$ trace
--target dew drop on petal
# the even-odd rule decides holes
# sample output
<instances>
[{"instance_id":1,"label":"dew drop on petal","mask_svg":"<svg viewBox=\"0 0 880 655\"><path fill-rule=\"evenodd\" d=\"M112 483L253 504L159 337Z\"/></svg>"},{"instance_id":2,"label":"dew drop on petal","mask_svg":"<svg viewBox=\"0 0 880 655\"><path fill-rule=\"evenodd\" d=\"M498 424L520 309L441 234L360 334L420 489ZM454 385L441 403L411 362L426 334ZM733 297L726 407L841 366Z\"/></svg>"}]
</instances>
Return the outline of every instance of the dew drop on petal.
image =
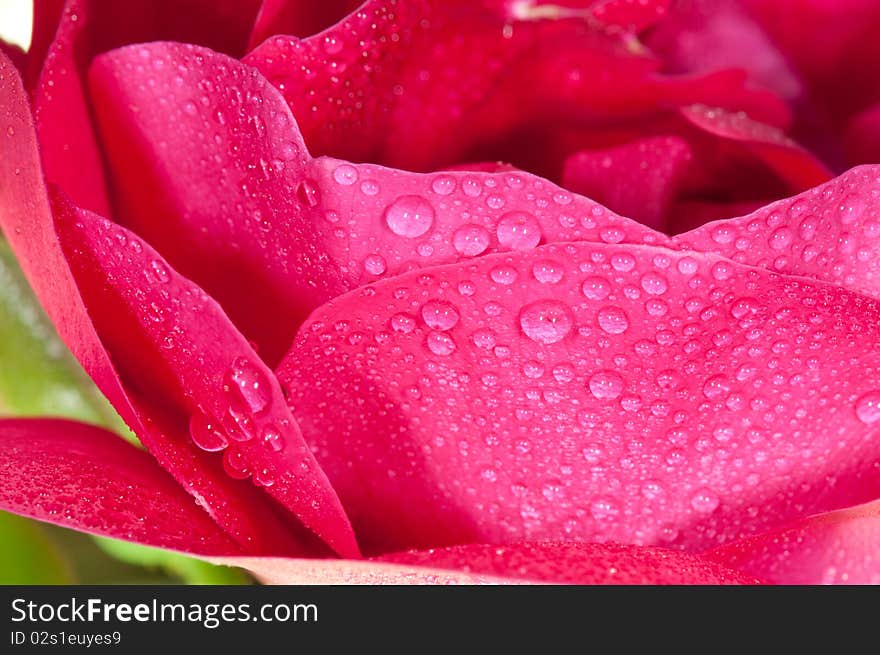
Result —
<instances>
[{"instance_id":1,"label":"dew drop on petal","mask_svg":"<svg viewBox=\"0 0 880 655\"><path fill-rule=\"evenodd\" d=\"M446 356L451 354L455 351L456 347L455 343L449 335L442 332L431 332L427 338L427 347L433 354L441 356Z\"/></svg>"},{"instance_id":2,"label":"dew drop on petal","mask_svg":"<svg viewBox=\"0 0 880 655\"><path fill-rule=\"evenodd\" d=\"M876 423L880 420L880 392L873 391L863 395L856 401L855 408L856 414L860 421L868 425Z\"/></svg>"},{"instance_id":3,"label":"dew drop on petal","mask_svg":"<svg viewBox=\"0 0 880 655\"><path fill-rule=\"evenodd\" d=\"M400 236L414 238L424 235L431 227L434 221L435 213L431 204L421 196L411 195L405 195L398 198L385 209L385 221L391 231Z\"/></svg>"},{"instance_id":4,"label":"dew drop on petal","mask_svg":"<svg viewBox=\"0 0 880 655\"><path fill-rule=\"evenodd\" d=\"M421 312L423 320L428 327L436 330L445 331L454 327L459 322L459 314L456 308L451 304L447 302L438 300L427 301L422 307Z\"/></svg>"},{"instance_id":5,"label":"dew drop on petal","mask_svg":"<svg viewBox=\"0 0 880 655\"><path fill-rule=\"evenodd\" d=\"M191 416L189 426L190 435L194 443L201 449L208 452L216 452L226 448L228 444L228 440L226 436L213 421L200 411Z\"/></svg>"},{"instance_id":6,"label":"dew drop on petal","mask_svg":"<svg viewBox=\"0 0 880 655\"><path fill-rule=\"evenodd\" d=\"M552 300L544 300L532 303L524 307L520 314L520 325L525 335L537 343L548 344L559 342L570 333L574 321L569 307L561 302Z\"/></svg>"},{"instance_id":7,"label":"dew drop on petal","mask_svg":"<svg viewBox=\"0 0 880 655\"><path fill-rule=\"evenodd\" d=\"M597 320L602 330L610 334L620 334L626 331L629 326L629 321L625 312L621 309L617 307L605 307L600 309L597 315Z\"/></svg>"},{"instance_id":8,"label":"dew drop on petal","mask_svg":"<svg viewBox=\"0 0 880 655\"><path fill-rule=\"evenodd\" d=\"M496 228L497 239L502 248L510 250L529 250L535 248L540 242L542 236L539 223L533 215L525 212L515 211L502 216Z\"/></svg>"},{"instance_id":9,"label":"dew drop on petal","mask_svg":"<svg viewBox=\"0 0 880 655\"><path fill-rule=\"evenodd\" d=\"M235 359L232 365L227 371L225 380L230 392L236 394L247 406L251 412L257 413L267 409L271 401L271 389L268 380L259 367L243 356Z\"/></svg>"},{"instance_id":10,"label":"dew drop on petal","mask_svg":"<svg viewBox=\"0 0 880 655\"><path fill-rule=\"evenodd\" d=\"M488 247L490 243L490 235L488 231L481 226L473 224L468 224L457 229L453 235L453 246L458 253L464 256L471 257L482 254Z\"/></svg>"},{"instance_id":11,"label":"dew drop on petal","mask_svg":"<svg viewBox=\"0 0 880 655\"><path fill-rule=\"evenodd\" d=\"M618 373L608 370L604 370L596 373L591 376L588 382L588 386L593 396L598 399L614 399L620 396L624 387L624 383L623 379Z\"/></svg>"}]
</instances>

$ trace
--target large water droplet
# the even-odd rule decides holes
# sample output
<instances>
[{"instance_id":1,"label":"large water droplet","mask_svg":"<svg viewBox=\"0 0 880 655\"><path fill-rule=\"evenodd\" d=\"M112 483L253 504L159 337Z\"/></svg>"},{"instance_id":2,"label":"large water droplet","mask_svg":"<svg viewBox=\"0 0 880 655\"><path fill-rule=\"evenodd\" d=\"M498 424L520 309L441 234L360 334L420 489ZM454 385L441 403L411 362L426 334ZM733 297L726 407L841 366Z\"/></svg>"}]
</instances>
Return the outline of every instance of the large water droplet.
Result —
<instances>
[{"instance_id":1,"label":"large water droplet","mask_svg":"<svg viewBox=\"0 0 880 655\"><path fill-rule=\"evenodd\" d=\"M409 314L401 313L393 315L390 321L390 327L396 332L404 334L410 333L415 329L416 323L416 319Z\"/></svg>"},{"instance_id":2,"label":"large water droplet","mask_svg":"<svg viewBox=\"0 0 880 655\"><path fill-rule=\"evenodd\" d=\"M591 376L588 382L588 386L593 396L598 399L614 399L620 396L624 387L624 383L623 379L618 373L608 370L604 370L596 373Z\"/></svg>"},{"instance_id":3,"label":"large water droplet","mask_svg":"<svg viewBox=\"0 0 880 655\"><path fill-rule=\"evenodd\" d=\"M268 378L263 373L258 366L243 356L235 359L232 365L227 371L225 381L233 398L240 398L247 406L251 412L258 413L264 411L269 407L272 395Z\"/></svg>"},{"instance_id":4,"label":"large water droplet","mask_svg":"<svg viewBox=\"0 0 880 655\"><path fill-rule=\"evenodd\" d=\"M628 317L624 311L617 307L606 307L599 310L597 316L597 320L602 330L610 334L620 334L624 332L628 329L629 325Z\"/></svg>"},{"instance_id":5,"label":"large water droplet","mask_svg":"<svg viewBox=\"0 0 880 655\"><path fill-rule=\"evenodd\" d=\"M584 296L591 300L602 300L608 297L611 291L611 287L608 281L602 277L592 276L583 281L582 288L582 292Z\"/></svg>"},{"instance_id":6,"label":"large water droplet","mask_svg":"<svg viewBox=\"0 0 880 655\"><path fill-rule=\"evenodd\" d=\"M244 460L242 453L236 449L229 448L223 452L222 464L226 474L235 479L245 479L249 477L251 472L250 468Z\"/></svg>"},{"instance_id":7,"label":"large water droplet","mask_svg":"<svg viewBox=\"0 0 880 655\"><path fill-rule=\"evenodd\" d=\"M447 302L438 300L433 300L425 303L421 310L421 314L424 321L428 327L436 330L445 331L454 327L458 322L459 318L459 314L456 308L451 304Z\"/></svg>"},{"instance_id":8,"label":"large water droplet","mask_svg":"<svg viewBox=\"0 0 880 655\"><path fill-rule=\"evenodd\" d=\"M533 264L532 271L533 275L537 281L546 284L555 284L561 281L564 275L564 269L562 265L557 262L550 260L542 260Z\"/></svg>"},{"instance_id":9,"label":"large water droplet","mask_svg":"<svg viewBox=\"0 0 880 655\"><path fill-rule=\"evenodd\" d=\"M369 274L378 276L384 274L388 268L385 260L380 254L373 254L367 256L364 260L364 270Z\"/></svg>"},{"instance_id":10,"label":"large water droplet","mask_svg":"<svg viewBox=\"0 0 880 655\"><path fill-rule=\"evenodd\" d=\"M318 185L312 180L308 179L301 181L297 188L296 194L299 201L307 207L312 208L316 207L320 201L320 191Z\"/></svg>"},{"instance_id":11,"label":"large water droplet","mask_svg":"<svg viewBox=\"0 0 880 655\"><path fill-rule=\"evenodd\" d=\"M663 276L657 273L647 273L642 276L640 283L644 291L652 295L662 295L667 291L668 287L667 279Z\"/></svg>"},{"instance_id":12,"label":"large water droplet","mask_svg":"<svg viewBox=\"0 0 880 655\"><path fill-rule=\"evenodd\" d=\"M876 391L872 391L863 395L856 401L855 408L856 413L859 420L866 424L870 425L880 421L880 392Z\"/></svg>"},{"instance_id":13,"label":"large water droplet","mask_svg":"<svg viewBox=\"0 0 880 655\"><path fill-rule=\"evenodd\" d=\"M520 313L520 325L525 335L536 342L544 344L552 344L560 341L568 335L572 328L574 322L570 309L564 304L558 301L550 300L544 300L529 304Z\"/></svg>"},{"instance_id":14,"label":"large water droplet","mask_svg":"<svg viewBox=\"0 0 880 655\"><path fill-rule=\"evenodd\" d=\"M283 437L279 429L274 424L270 424L263 429L261 438L263 443L274 452L279 452L283 449L285 445Z\"/></svg>"},{"instance_id":15,"label":"large water droplet","mask_svg":"<svg viewBox=\"0 0 880 655\"><path fill-rule=\"evenodd\" d=\"M486 229L478 225L472 224L468 224L457 229L453 235L453 245L456 251L461 255L470 257L480 255L488 248L490 241L490 234Z\"/></svg>"},{"instance_id":16,"label":"large water droplet","mask_svg":"<svg viewBox=\"0 0 880 655\"><path fill-rule=\"evenodd\" d=\"M541 240L541 232L539 223L533 215L525 212L517 211L508 213L501 217L496 229L496 234L498 241L502 248L510 250L529 250L535 248Z\"/></svg>"},{"instance_id":17,"label":"large water droplet","mask_svg":"<svg viewBox=\"0 0 880 655\"><path fill-rule=\"evenodd\" d=\"M194 443L201 449L208 452L216 452L222 450L228 446L228 440L226 436L213 421L200 411L191 416L189 426L190 435Z\"/></svg>"},{"instance_id":18,"label":"large water droplet","mask_svg":"<svg viewBox=\"0 0 880 655\"><path fill-rule=\"evenodd\" d=\"M397 235L411 238L415 238L423 235L431 228L435 215L432 205L423 197L414 195L405 195L398 198L388 206L385 212L385 220L390 230Z\"/></svg>"}]
</instances>

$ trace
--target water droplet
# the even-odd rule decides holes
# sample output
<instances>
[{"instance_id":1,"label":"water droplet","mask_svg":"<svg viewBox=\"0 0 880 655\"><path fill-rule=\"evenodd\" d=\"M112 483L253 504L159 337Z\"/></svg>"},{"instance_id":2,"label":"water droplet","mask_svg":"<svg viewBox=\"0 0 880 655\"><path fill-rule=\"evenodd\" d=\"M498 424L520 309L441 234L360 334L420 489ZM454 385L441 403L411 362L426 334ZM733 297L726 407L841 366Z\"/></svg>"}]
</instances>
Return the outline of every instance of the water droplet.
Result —
<instances>
[{"instance_id":1,"label":"water droplet","mask_svg":"<svg viewBox=\"0 0 880 655\"><path fill-rule=\"evenodd\" d=\"M433 191L439 195L449 195L456 189L456 179L448 175L439 175L433 179L431 186Z\"/></svg>"},{"instance_id":2,"label":"water droplet","mask_svg":"<svg viewBox=\"0 0 880 655\"><path fill-rule=\"evenodd\" d=\"M880 421L880 392L873 391L863 395L856 401L855 408L856 413L859 420L866 424L870 425Z\"/></svg>"},{"instance_id":3,"label":"water droplet","mask_svg":"<svg viewBox=\"0 0 880 655\"><path fill-rule=\"evenodd\" d=\"M598 323L602 330L610 334L620 334L624 332L628 329L629 325L628 317L624 311L617 307L606 307L599 310L597 317Z\"/></svg>"},{"instance_id":4,"label":"water droplet","mask_svg":"<svg viewBox=\"0 0 880 655\"><path fill-rule=\"evenodd\" d=\"M523 308L520 315L520 325L525 335L536 342L544 344L552 344L560 341L568 335L573 325L573 319L570 309L564 304L558 301L550 300L545 300L532 303Z\"/></svg>"},{"instance_id":5,"label":"water droplet","mask_svg":"<svg viewBox=\"0 0 880 655\"><path fill-rule=\"evenodd\" d=\"M223 432L219 430L217 425L203 413L197 412L191 416L189 426L190 435L194 443L201 449L208 452L216 452L225 449L228 444L228 440Z\"/></svg>"},{"instance_id":6,"label":"water droplet","mask_svg":"<svg viewBox=\"0 0 880 655\"><path fill-rule=\"evenodd\" d=\"M490 234L486 229L478 225L472 224L468 224L457 229L453 235L453 245L456 251L461 255L470 257L482 254L488 247L490 243Z\"/></svg>"},{"instance_id":7,"label":"water droplet","mask_svg":"<svg viewBox=\"0 0 880 655\"><path fill-rule=\"evenodd\" d=\"M534 278L539 282L547 284L555 284L561 281L564 275L564 269L562 265L557 262L549 260L544 260L533 263L532 271Z\"/></svg>"},{"instance_id":8,"label":"water droplet","mask_svg":"<svg viewBox=\"0 0 880 655\"><path fill-rule=\"evenodd\" d=\"M458 322L459 318L459 314L456 308L451 304L447 302L438 300L433 300L425 303L421 310L422 317L427 326L435 330L445 331L454 327Z\"/></svg>"},{"instance_id":9,"label":"water droplet","mask_svg":"<svg viewBox=\"0 0 880 655\"><path fill-rule=\"evenodd\" d=\"M275 425L271 424L263 429L261 437L263 444L270 448L274 452L280 452L285 446L283 437L279 429Z\"/></svg>"},{"instance_id":10,"label":"water droplet","mask_svg":"<svg viewBox=\"0 0 880 655\"><path fill-rule=\"evenodd\" d=\"M703 393L709 400L719 400L727 397L731 391L731 385L728 379L723 375L715 375L706 380L703 386Z\"/></svg>"},{"instance_id":11,"label":"water droplet","mask_svg":"<svg viewBox=\"0 0 880 655\"><path fill-rule=\"evenodd\" d=\"M167 283L170 279L170 273L166 265L162 262L158 260L151 261L150 267L152 272L152 276L158 281L162 283Z\"/></svg>"},{"instance_id":12,"label":"water droplet","mask_svg":"<svg viewBox=\"0 0 880 655\"><path fill-rule=\"evenodd\" d=\"M781 227L773 232L768 240L770 247L777 250L785 250L792 242L794 236L792 230L786 227Z\"/></svg>"},{"instance_id":13,"label":"water droplet","mask_svg":"<svg viewBox=\"0 0 880 655\"><path fill-rule=\"evenodd\" d=\"M618 516L620 510L616 502L609 498L600 498L593 501L590 507L591 515L598 521L603 521L613 519Z\"/></svg>"},{"instance_id":14,"label":"water droplet","mask_svg":"<svg viewBox=\"0 0 880 655\"><path fill-rule=\"evenodd\" d=\"M705 514L709 514L715 511L720 503L719 497L711 490L707 488L703 488L696 491L689 501L695 511Z\"/></svg>"},{"instance_id":15,"label":"water droplet","mask_svg":"<svg viewBox=\"0 0 880 655\"><path fill-rule=\"evenodd\" d=\"M504 248L510 250L529 250L535 248L540 242L542 236L539 223L533 215L525 212L515 211L502 216L496 228L496 234L499 244Z\"/></svg>"},{"instance_id":16,"label":"water droplet","mask_svg":"<svg viewBox=\"0 0 880 655\"><path fill-rule=\"evenodd\" d=\"M225 381L229 388L229 393L233 393L245 403L251 412L258 413L268 408L272 397L269 381L258 366L243 356L235 359L232 365L227 371Z\"/></svg>"},{"instance_id":17,"label":"water droplet","mask_svg":"<svg viewBox=\"0 0 880 655\"><path fill-rule=\"evenodd\" d=\"M384 274L388 268L385 259L380 255L374 254L367 256L364 260L364 270L369 274L378 276Z\"/></svg>"},{"instance_id":18,"label":"water droplet","mask_svg":"<svg viewBox=\"0 0 880 655\"><path fill-rule=\"evenodd\" d=\"M616 253L611 256L610 261L611 264L614 269L619 272L629 272L635 267L636 261L634 257L627 253Z\"/></svg>"},{"instance_id":19,"label":"water droplet","mask_svg":"<svg viewBox=\"0 0 880 655\"><path fill-rule=\"evenodd\" d=\"M516 280L518 276L516 269L510 266L503 265L501 266L493 267L490 271L490 279L497 284L508 285L513 284Z\"/></svg>"},{"instance_id":20,"label":"water droplet","mask_svg":"<svg viewBox=\"0 0 880 655\"><path fill-rule=\"evenodd\" d=\"M608 370L604 370L596 373L591 376L588 383L590 391L595 398L600 399L614 399L620 396L624 387L624 383L623 379L618 373Z\"/></svg>"},{"instance_id":21,"label":"water droplet","mask_svg":"<svg viewBox=\"0 0 880 655\"><path fill-rule=\"evenodd\" d=\"M398 198L388 206L385 212L385 220L392 232L400 236L414 238L424 235L430 228L434 221L435 213L431 204L421 196L411 195L405 195Z\"/></svg>"},{"instance_id":22,"label":"water droplet","mask_svg":"<svg viewBox=\"0 0 880 655\"><path fill-rule=\"evenodd\" d=\"M586 279L582 285L582 294L589 299L598 301L607 298L611 291L611 287L608 281L602 277L594 276Z\"/></svg>"},{"instance_id":23,"label":"water droplet","mask_svg":"<svg viewBox=\"0 0 880 655\"><path fill-rule=\"evenodd\" d=\"M455 343L449 335L442 332L431 332L427 338L427 346L430 351L436 355L445 356L449 355L455 351L456 347Z\"/></svg>"},{"instance_id":24,"label":"water droplet","mask_svg":"<svg viewBox=\"0 0 880 655\"><path fill-rule=\"evenodd\" d=\"M307 179L300 182L297 188L296 194L300 203L310 208L316 207L320 201L320 191L318 185L312 180Z\"/></svg>"},{"instance_id":25,"label":"water droplet","mask_svg":"<svg viewBox=\"0 0 880 655\"><path fill-rule=\"evenodd\" d=\"M655 273L647 273L641 277L641 285L643 290L647 293L653 295L662 295L667 291L668 287L667 279L662 275Z\"/></svg>"},{"instance_id":26,"label":"water droplet","mask_svg":"<svg viewBox=\"0 0 880 655\"><path fill-rule=\"evenodd\" d=\"M235 479L247 479L250 475L250 468L245 462L241 452L231 448L224 451L222 461L223 467L226 474Z\"/></svg>"},{"instance_id":27,"label":"water droplet","mask_svg":"<svg viewBox=\"0 0 880 655\"><path fill-rule=\"evenodd\" d=\"M343 164L338 166L337 166L333 173L334 180L340 185L349 186L354 184L358 178L358 172L356 168L349 164Z\"/></svg>"},{"instance_id":28,"label":"water droplet","mask_svg":"<svg viewBox=\"0 0 880 655\"><path fill-rule=\"evenodd\" d=\"M390 325L393 331L404 334L410 333L415 329L416 323L416 319L411 315L403 313L397 313L390 320Z\"/></svg>"}]
</instances>

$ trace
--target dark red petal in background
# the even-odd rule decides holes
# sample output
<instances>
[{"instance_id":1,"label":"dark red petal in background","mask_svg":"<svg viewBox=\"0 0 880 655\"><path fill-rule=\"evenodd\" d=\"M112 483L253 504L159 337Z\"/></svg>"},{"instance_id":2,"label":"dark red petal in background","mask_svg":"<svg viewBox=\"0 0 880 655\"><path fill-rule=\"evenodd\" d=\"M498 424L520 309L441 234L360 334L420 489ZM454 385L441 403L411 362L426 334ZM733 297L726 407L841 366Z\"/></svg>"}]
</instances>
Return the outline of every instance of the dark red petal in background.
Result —
<instances>
[{"instance_id":1,"label":"dark red petal in background","mask_svg":"<svg viewBox=\"0 0 880 655\"><path fill-rule=\"evenodd\" d=\"M849 123L844 136L844 145L849 162L857 163L880 163L880 102L855 116Z\"/></svg>"},{"instance_id":2,"label":"dark red petal in background","mask_svg":"<svg viewBox=\"0 0 880 655\"><path fill-rule=\"evenodd\" d=\"M880 503L874 502L865 505L820 515L800 520L775 532L760 535L722 547L705 555L725 565L737 568L775 584L845 584L880 585L880 555L877 547L880 542Z\"/></svg>"},{"instance_id":3,"label":"dark red petal in background","mask_svg":"<svg viewBox=\"0 0 880 655\"><path fill-rule=\"evenodd\" d=\"M260 0L135 0L124 2L104 2L100 0L67 0L53 42L48 49L34 94L34 105L44 167L49 181L58 185L80 206L106 216L110 207L103 177L103 160L91 124L90 105L84 89L85 74L92 57L101 52L127 43L156 40L161 38L194 42L237 55L242 55ZM38 8L35 34L39 37L36 46L40 51L44 46L44 25L52 25L52 15L57 8L51 3Z\"/></svg>"},{"instance_id":4,"label":"dark red petal in background","mask_svg":"<svg viewBox=\"0 0 880 655\"><path fill-rule=\"evenodd\" d=\"M311 152L417 170L439 169L467 159L484 160L508 156L496 150L518 132L544 129L547 125L566 124L600 127L605 123L699 102L747 112L755 119L782 126L788 118L786 107L769 94L750 92L724 75L703 78L665 77L656 74L658 64L619 32L611 33L584 17L543 20L519 19L507 1L482 3L463 0L422 0L392 5L375 0L328 30L304 40L281 36L266 41L245 58L286 94ZM527 168L541 174L558 175L562 161L544 161ZM526 162L512 161L523 169Z\"/></svg>"},{"instance_id":5,"label":"dark red petal in background","mask_svg":"<svg viewBox=\"0 0 880 655\"><path fill-rule=\"evenodd\" d=\"M603 150L582 151L566 159L561 182L566 188L591 198L654 229L663 231L672 202L680 189L680 183L693 157L687 142L676 136L650 138Z\"/></svg>"},{"instance_id":6,"label":"dark red petal in background","mask_svg":"<svg viewBox=\"0 0 880 655\"><path fill-rule=\"evenodd\" d=\"M365 550L371 552L469 542L508 542L557 539L673 545L695 551L774 527L801 515L870 500L880 493L878 429L880 309L874 301L844 290L739 265L723 258L642 246L579 243L554 245L409 273L370 285L331 302L314 313L277 371L305 436L342 499Z\"/></svg>"},{"instance_id":7,"label":"dark red petal in background","mask_svg":"<svg viewBox=\"0 0 880 655\"><path fill-rule=\"evenodd\" d=\"M880 166L859 166L826 183L797 196L776 202L743 217L704 225L675 239L678 244L698 251L719 253L741 263L818 279L874 297L880 297L880 218Z\"/></svg>"},{"instance_id":8,"label":"dark red petal in background","mask_svg":"<svg viewBox=\"0 0 880 655\"><path fill-rule=\"evenodd\" d=\"M288 35L304 38L325 30L344 18L362 4L365 0L263 0L250 37L250 47L252 48L273 35Z\"/></svg>"},{"instance_id":9,"label":"dark red petal in background","mask_svg":"<svg viewBox=\"0 0 880 655\"><path fill-rule=\"evenodd\" d=\"M262 581L272 584L535 584L754 584L758 582L754 577L731 569L708 558L658 548L589 543L585 544L559 543L521 543L509 546L474 544L399 553L372 560L319 560L239 557L208 558L216 563L247 568Z\"/></svg>"},{"instance_id":10,"label":"dark red petal in background","mask_svg":"<svg viewBox=\"0 0 880 655\"><path fill-rule=\"evenodd\" d=\"M61 250L43 182L32 117L20 79L12 65L0 55L0 136L3 140L3 156L0 160L0 227L13 248L28 279L63 339L98 386L155 457L239 544L244 551L255 553L303 553L303 549L267 503L264 495L249 484L234 480L224 473L215 457L201 451L178 426L169 426L162 407L151 406L149 399L133 395L123 387L118 374L88 315L75 280Z\"/></svg>"},{"instance_id":11,"label":"dark red petal in background","mask_svg":"<svg viewBox=\"0 0 880 655\"><path fill-rule=\"evenodd\" d=\"M203 555L233 555L243 552L166 472L161 469L149 455L111 433L95 427L69 421L44 419L0 419L0 508L40 520L95 534Z\"/></svg>"}]
</instances>

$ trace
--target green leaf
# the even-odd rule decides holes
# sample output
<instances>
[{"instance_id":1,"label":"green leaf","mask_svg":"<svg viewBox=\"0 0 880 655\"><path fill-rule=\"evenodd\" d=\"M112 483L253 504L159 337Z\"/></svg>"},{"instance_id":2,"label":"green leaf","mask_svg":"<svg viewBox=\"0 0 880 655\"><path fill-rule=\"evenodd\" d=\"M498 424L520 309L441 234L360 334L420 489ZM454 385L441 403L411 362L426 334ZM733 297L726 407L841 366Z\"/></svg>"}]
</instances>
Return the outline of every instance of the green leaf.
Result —
<instances>
[{"instance_id":1,"label":"green leaf","mask_svg":"<svg viewBox=\"0 0 880 655\"><path fill-rule=\"evenodd\" d=\"M106 427L137 444L135 437L86 374L61 340L30 288L6 242L0 239L0 416L54 416L71 418Z\"/></svg>"},{"instance_id":2,"label":"green leaf","mask_svg":"<svg viewBox=\"0 0 880 655\"><path fill-rule=\"evenodd\" d=\"M40 524L32 520L4 512L0 513L0 584L72 584L74 580L71 568L62 553Z\"/></svg>"},{"instance_id":3,"label":"green leaf","mask_svg":"<svg viewBox=\"0 0 880 655\"><path fill-rule=\"evenodd\" d=\"M211 564L170 551L103 537L95 537L95 541L105 552L122 561L143 566L161 568L183 580L186 584L207 585L236 585L249 584L253 581L246 573L239 569Z\"/></svg>"}]
</instances>

